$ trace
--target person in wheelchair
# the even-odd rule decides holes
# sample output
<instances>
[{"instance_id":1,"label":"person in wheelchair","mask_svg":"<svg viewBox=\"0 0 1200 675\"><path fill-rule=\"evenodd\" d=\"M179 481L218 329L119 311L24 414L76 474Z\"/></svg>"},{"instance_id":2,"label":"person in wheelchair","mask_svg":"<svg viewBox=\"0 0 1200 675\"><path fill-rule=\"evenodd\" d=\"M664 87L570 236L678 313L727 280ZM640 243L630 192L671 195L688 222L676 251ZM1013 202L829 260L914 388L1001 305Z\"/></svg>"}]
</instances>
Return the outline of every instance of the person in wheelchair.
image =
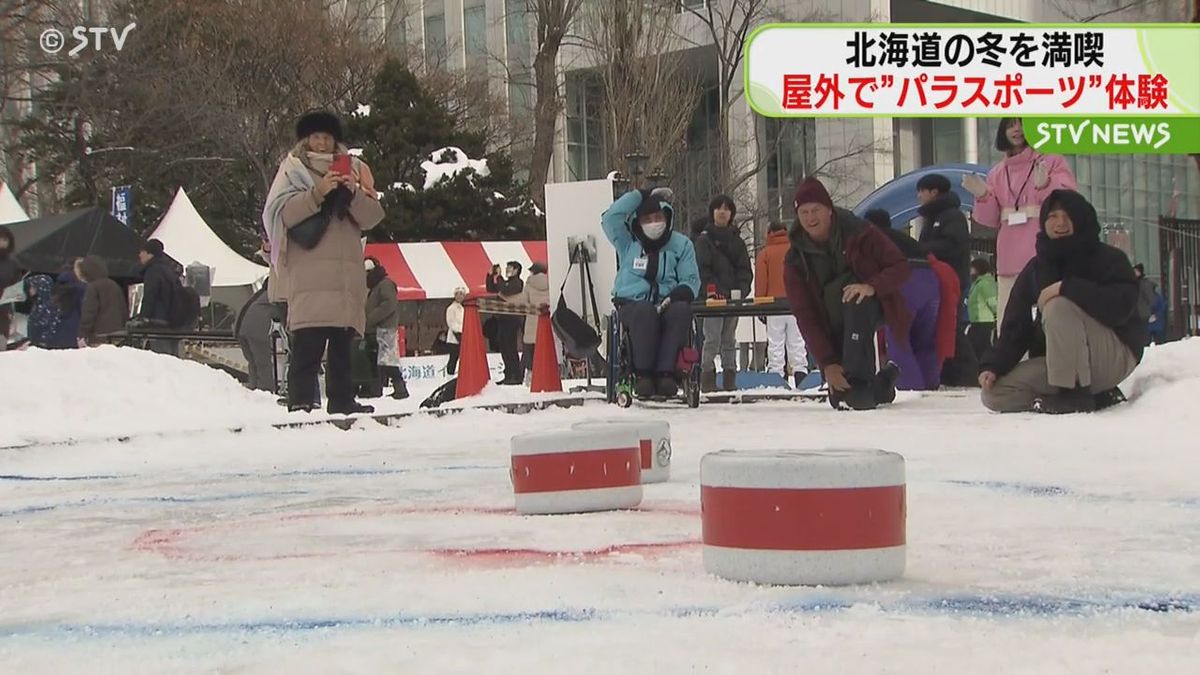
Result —
<instances>
[{"instance_id":1,"label":"person in wheelchair","mask_svg":"<svg viewBox=\"0 0 1200 675\"><path fill-rule=\"evenodd\" d=\"M693 325L690 303L699 295L700 280L693 243L685 234L673 231L672 222L674 213L670 202L672 194L668 187L652 190L631 190L616 200L602 216L602 228L618 254L618 270L612 293L619 319L629 334L634 375L634 394L641 399L656 396L671 397L677 395L679 383L676 376L676 365L679 352L688 342Z\"/></svg>"}]
</instances>

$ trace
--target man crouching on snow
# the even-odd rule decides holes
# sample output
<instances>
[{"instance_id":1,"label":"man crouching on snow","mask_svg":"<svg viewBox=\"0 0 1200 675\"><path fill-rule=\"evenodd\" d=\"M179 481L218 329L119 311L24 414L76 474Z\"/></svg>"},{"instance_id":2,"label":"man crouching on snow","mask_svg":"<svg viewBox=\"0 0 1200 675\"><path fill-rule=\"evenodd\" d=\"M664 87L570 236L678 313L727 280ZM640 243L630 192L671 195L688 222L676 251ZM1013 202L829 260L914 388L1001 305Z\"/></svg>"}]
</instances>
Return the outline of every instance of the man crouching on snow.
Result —
<instances>
[{"instance_id":1,"label":"man crouching on snow","mask_svg":"<svg viewBox=\"0 0 1200 675\"><path fill-rule=\"evenodd\" d=\"M798 219L790 234L791 248L785 258L784 282L790 304L808 348L829 384L829 404L838 409L843 402L853 409L864 410L894 401L898 369L891 362L876 372L875 334L885 323L897 336L907 336L913 319L900 290L912 272L905 256L883 233L846 210L834 208L830 195L819 180L809 177L798 186L794 203Z\"/></svg>"},{"instance_id":2,"label":"man crouching on snow","mask_svg":"<svg viewBox=\"0 0 1200 675\"><path fill-rule=\"evenodd\" d=\"M1056 190L1044 201L1041 211L1041 232L1037 235L1036 255L1019 274L1006 307L998 340L981 361L982 404L996 412L1034 411L1053 414L1089 412L1124 400L1117 386L1136 368L1147 340L1146 325L1137 315L1138 281L1125 253L1100 241L1100 227L1095 209L1082 195L1070 190ZM1020 361L1027 352L1031 359Z\"/></svg>"}]
</instances>

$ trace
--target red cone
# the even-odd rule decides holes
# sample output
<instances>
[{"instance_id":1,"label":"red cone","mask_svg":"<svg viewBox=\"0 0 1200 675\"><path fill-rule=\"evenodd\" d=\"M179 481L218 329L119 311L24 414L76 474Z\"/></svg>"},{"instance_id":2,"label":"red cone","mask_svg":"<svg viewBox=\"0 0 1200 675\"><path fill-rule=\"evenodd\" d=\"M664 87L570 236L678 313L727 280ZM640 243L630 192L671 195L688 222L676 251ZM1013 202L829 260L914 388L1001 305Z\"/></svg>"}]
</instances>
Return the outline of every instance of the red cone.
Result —
<instances>
[{"instance_id":1,"label":"red cone","mask_svg":"<svg viewBox=\"0 0 1200 675\"><path fill-rule=\"evenodd\" d=\"M539 316L538 322L530 391L534 393L543 392L562 392L562 386L557 358L557 353L549 314L544 313Z\"/></svg>"},{"instance_id":2,"label":"red cone","mask_svg":"<svg viewBox=\"0 0 1200 675\"><path fill-rule=\"evenodd\" d=\"M490 381L490 373L485 342L478 308L474 302L467 302L465 306L462 337L460 347L460 355L455 398L458 399L479 394Z\"/></svg>"}]
</instances>

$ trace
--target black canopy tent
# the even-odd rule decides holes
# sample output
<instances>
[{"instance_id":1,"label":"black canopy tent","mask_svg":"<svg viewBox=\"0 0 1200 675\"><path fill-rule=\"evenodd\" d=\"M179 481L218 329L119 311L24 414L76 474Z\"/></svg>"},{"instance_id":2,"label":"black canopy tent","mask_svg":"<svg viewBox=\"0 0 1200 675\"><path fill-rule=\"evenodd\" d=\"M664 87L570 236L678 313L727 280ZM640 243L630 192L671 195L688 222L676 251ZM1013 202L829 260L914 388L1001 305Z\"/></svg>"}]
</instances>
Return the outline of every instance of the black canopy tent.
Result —
<instances>
[{"instance_id":1,"label":"black canopy tent","mask_svg":"<svg viewBox=\"0 0 1200 675\"><path fill-rule=\"evenodd\" d=\"M141 268L137 253L146 240L99 206L7 225L14 235L16 242L15 258L22 268L34 273L56 274L71 259L88 255L96 255L105 261L111 278L120 282L135 283L140 280Z\"/></svg>"}]
</instances>

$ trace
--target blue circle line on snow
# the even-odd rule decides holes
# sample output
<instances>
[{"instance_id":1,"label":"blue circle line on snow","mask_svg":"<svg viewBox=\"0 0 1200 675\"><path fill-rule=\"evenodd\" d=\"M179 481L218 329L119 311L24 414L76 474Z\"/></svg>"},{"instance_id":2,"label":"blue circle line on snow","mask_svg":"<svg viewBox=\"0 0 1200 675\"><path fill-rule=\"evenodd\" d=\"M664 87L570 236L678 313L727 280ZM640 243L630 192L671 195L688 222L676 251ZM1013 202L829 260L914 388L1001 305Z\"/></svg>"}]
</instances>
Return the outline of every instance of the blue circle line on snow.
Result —
<instances>
[{"instance_id":1,"label":"blue circle line on snow","mask_svg":"<svg viewBox=\"0 0 1200 675\"><path fill-rule=\"evenodd\" d=\"M0 519L44 512L65 508L78 508L97 505L110 505L116 503L197 503L306 495L310 491L293 490L289 491L249 491L208 495L131 497L125 498L97 498L79 499L51 504L43 504L0 511ZM383 469L331 468L265 473L247 472L215 475L211 478L247 478L317 476L351 476L396 475L442 471L495 470L508 469L500 465L445 465L430 467ZM59 480L55 477L10 477L9 480ZM115 476L112 478L131 478L135 476Z\"/></svg>"},{"instance_id":2,"label":"blue circle line on snow","mask_svg":"<svg viewBox=\"0 0 1200 675\"><path fill-rule=\"evenodd\" d=\"M680 606L648 611L602 610L591 608L567 608L513 612L444 615L403 614L373 617L271 619L206 623L36 623L0 625L0 638L41 637L97 638L132 637L175 637L205 634L272 634L372 628L472 627L482 625L507 625L549 623L580 623L643 618L677 619L681 618L835 613L858 607L873 609L886 614L925 614L979 618L1038 618L1058 616L1085 617L1114 612L1128 611L1192 613L1200 609L1200 595L1155 598L1076 598L1052 596L959 596L920 597L885 603L833 597L819 597L744 607Z\"/></svg>"},{"instance_id":3,"label":"blue circle line on snow","mask_svg":"<svg viewBox=\"0 0 1200 675\"><path fill-rule=\"evenodd\" d=\"M85 481L111 480L126 477L117 475L92 475L70 476L39 476L12 474L0 474L0 481L33 482Z\"/></svg>"},{"instance_id":4,"label":"blue circle line on snow","mask_svg":"<svg viewBox=\"0 0 1200 675\"><path fill-rule=\"evenodd\" d=\"M123 503L196 503L229 501L287 496L309 495L309 491L299 490L288 490L286 491L256 491L188 496L159 496L116 498L89 498L53 504L24 507L0 512L0 518L11 517L60 509Z\"/></svg>"},{"instance_id":5,"label":"blue circle line on snow","mask_svg":"<svg viewBox=\"0 0 1200 675\"><path fill-rule=\"evenodd\" d=\"M424 472L478 470L499 470L509 468L504 465L442 465L444 466L381 469L348 467L344 468L338 467L270 472L237 472L214 474L209 479L230 478L316 476L339 475L353 476L364 475L389 475ZM45 476L14 474L0 474L0 481L29 482L101 481L138 478L138 474L115 475Z\"/></svg>"}]
</instances>

